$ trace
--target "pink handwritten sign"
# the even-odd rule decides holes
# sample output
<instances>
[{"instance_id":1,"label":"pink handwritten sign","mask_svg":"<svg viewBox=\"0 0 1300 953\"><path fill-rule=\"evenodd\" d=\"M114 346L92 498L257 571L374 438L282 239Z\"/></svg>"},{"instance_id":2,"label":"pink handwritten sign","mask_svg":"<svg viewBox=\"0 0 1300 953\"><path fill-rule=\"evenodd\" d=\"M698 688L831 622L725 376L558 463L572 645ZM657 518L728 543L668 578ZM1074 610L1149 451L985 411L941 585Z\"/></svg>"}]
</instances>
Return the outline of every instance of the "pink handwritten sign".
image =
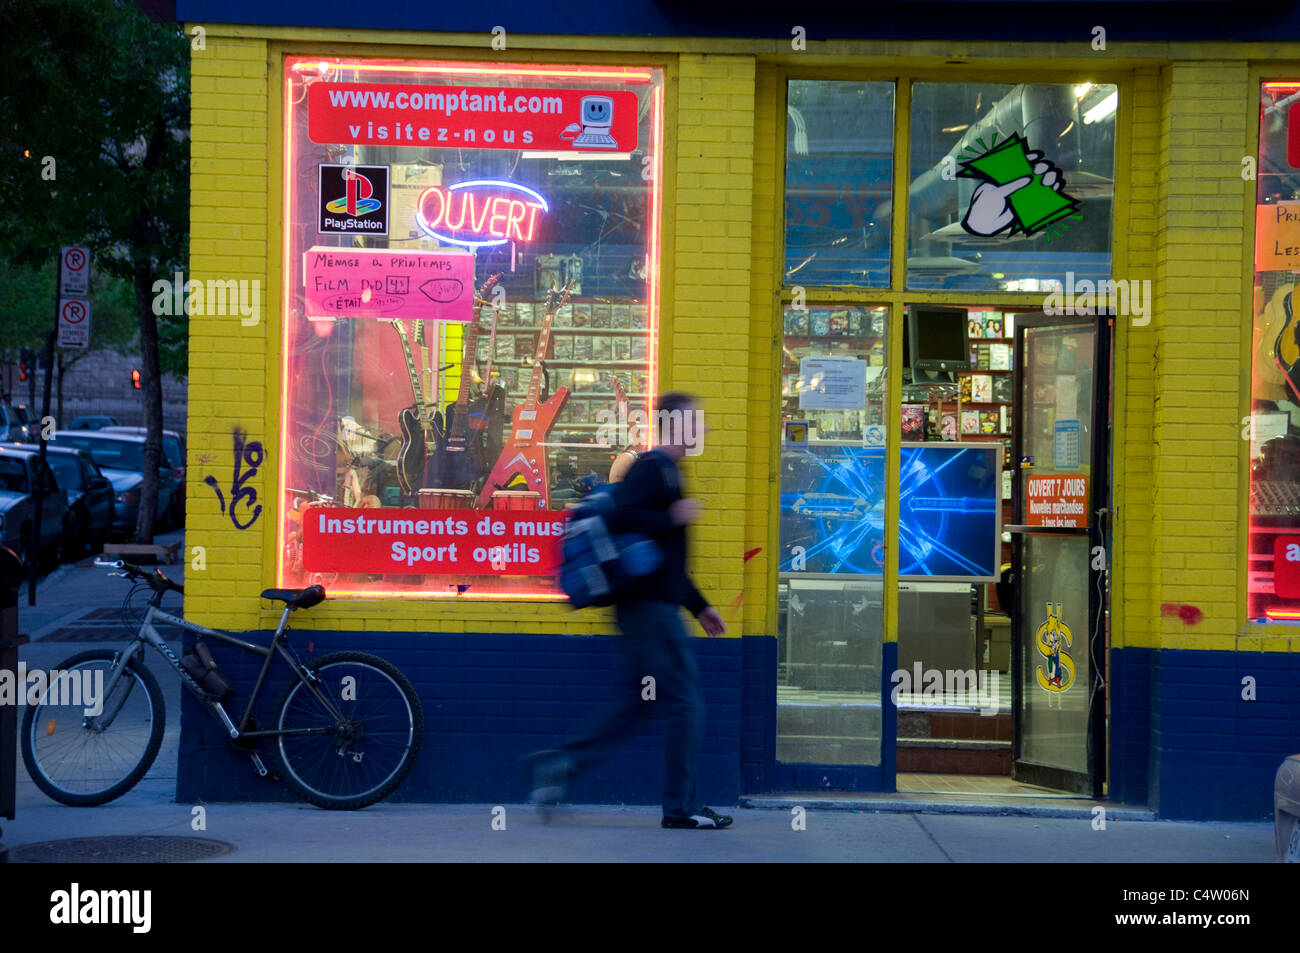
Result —
<instances>
[{"instance_id":1,"label":"pink handwritten sign","mask_svg":"<svg viewBox=\"0 0 1300 953\"><path fill-rule=\"evenodd\" d=\"M471 253L446 250L430 251L404 251L315 247L304 253L304 276L306 291L306 316L310 319L333 318L367 318L469 322L473 314L474 257Z\"/></svg>"}]
</instances>

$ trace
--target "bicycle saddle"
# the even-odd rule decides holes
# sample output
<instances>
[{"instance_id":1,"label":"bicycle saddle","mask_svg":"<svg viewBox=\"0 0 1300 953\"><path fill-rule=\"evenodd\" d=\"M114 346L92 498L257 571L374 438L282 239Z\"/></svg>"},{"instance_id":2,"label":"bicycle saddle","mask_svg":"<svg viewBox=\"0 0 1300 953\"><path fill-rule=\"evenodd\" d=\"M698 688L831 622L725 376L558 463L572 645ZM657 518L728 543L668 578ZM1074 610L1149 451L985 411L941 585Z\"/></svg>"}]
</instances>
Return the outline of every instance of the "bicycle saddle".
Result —
<instances>
[{"instance_id":1,"label":"bicycle saddle","mask_svg":"<svg viewBox=\"0 0 1300 953\"><path fill-rule=\"evenodd\" d=\"M326 594L324 587L317 584L303 589L279 589L273 588L264 590L261 594L262 598L284 601L291 609L304 609L312 607L325 600Z\"/></svg>"}]
</instances>

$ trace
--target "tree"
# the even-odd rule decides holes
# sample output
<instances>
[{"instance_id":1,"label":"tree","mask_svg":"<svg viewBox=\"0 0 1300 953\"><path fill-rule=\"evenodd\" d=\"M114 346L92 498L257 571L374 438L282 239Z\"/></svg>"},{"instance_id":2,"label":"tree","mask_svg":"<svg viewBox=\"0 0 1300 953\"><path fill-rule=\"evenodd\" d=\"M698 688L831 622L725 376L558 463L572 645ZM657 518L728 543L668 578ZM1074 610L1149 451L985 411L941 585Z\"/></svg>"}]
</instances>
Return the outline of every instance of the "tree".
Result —
<instances>
[{"instance_id":1,"label":"tree","mask_svg":"<svg viewBox=\"0 0 1300 953\"><path fill-rule=\"evenodd\" d=\"M0 316L3 320L4 334L0 338L0 366L11 367L26 348L41 355L54 321L57 269L54 261L48 261L39 269L16 266L0 258ZM63 423L62 390L64 375L89 353L109 347L125 355L137 337L139 324L135 311L134 291L130 283L119 277L95 275L91 280L92 328L91 346L87 349L59 349L56 358L57 403L54 412L57 422ZM29 391L28 408L36 410ZM35 374L28 382L34 391ZM4 386L12 386L12 382L4 381Z\"/></svg>"},{"instance_id":2,"label":"tree","mask_svg":"<svg viewBox=\"0 0 1300 953\"><path fill-rule=\"evenodd\" d=\"M17 265L38 266L53 259L62 244L85 243L91 247L96 269L130 283L139 330L147 438L137 538L152 541L157 504L162 422L160 339L173 342L185 337L184 315L168 317L161 328L152 306L154 280L183 271L188 252L189 108L189 43L178 24L152 24L134 4L121 0L11 0L0 6L0 60L11 77L22 77L0 89L0 190L23 200L0 203L0 253Z\"/></svg>"}]
</instances>

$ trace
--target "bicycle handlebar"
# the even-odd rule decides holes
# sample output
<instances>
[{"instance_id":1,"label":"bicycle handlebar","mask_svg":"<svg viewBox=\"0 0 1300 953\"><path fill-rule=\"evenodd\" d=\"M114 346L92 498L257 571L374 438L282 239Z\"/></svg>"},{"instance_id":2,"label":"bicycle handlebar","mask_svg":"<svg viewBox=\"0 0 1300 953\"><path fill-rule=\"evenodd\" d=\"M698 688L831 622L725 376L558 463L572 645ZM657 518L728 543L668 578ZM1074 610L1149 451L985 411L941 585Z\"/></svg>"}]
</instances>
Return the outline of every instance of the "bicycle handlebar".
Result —
<instances>
[{"instance_id":1,"label":"bicycle handlebar","mask_svg":"<svg viewBox=\"0 0 1300 953\"><path fill-rule=\"evenodd\" d=\"M157 593L172 591L183 594L183 586L172 581L162 574L160 570L149 571L141 567L126 562L122 560L111 561L105 560L96 560L94 564L101 567L116 569L119 574L134 580L144 581Z\"/></svg>"}]
</instances>

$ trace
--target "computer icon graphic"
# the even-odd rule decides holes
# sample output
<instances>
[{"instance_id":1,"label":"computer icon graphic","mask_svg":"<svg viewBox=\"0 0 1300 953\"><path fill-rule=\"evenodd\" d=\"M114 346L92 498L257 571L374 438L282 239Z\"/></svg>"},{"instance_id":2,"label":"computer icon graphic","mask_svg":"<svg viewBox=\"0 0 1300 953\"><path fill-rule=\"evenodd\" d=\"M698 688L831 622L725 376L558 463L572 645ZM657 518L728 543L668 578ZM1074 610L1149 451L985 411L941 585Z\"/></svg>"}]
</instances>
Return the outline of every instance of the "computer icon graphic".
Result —
<instances>
[{"instance_id":1,"label":"computer icon graphic","mask_svg":"<svg viewBox=\"0 0 1300 953\"><path fill-rule=\"evenodd\" d=\"M600 95L591 95L581 98L581 132L573 141L575 147L598 148L617 148L617 141L610 135L614 103L612 97Z\"/></svg>"}]
</instances>

